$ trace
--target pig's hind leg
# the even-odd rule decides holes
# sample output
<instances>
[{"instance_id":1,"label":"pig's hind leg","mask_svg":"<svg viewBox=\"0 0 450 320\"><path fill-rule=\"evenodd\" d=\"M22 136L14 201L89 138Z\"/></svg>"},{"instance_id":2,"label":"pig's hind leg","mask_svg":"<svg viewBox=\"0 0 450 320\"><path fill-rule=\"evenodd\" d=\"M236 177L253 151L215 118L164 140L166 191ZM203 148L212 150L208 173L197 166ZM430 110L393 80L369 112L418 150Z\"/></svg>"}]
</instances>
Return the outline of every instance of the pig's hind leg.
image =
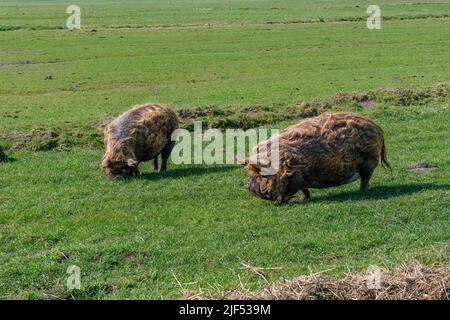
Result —
<instances>
[{"instance_id":1,"label":"pig's hind leg","mask_svg":"<svg viewBox=\"0 0 450 320\"><path fill-rule=\"evenodd\" d=\"M301 189L302 193L302 201L308 201L310 198L310 193L308 189L303 189L303 188Z\"/></svg>"},{"instance_id":2,"label":"pig's hind leg","mask_svg":"<svg viewBox=\"0 0 450 320\"><path fill-rule=\"evenodd\" d=\"M372 175L374 171L378 164L378 161L373 159L367 159L361 166L359 170L359 172L361 180L360 187L360 191L364 192L368 190L369 186L369 182Z\"/></svg>"},{"instance_id":3,"label":"pig's hind leg","mask_svg":"<svg viewBox=\"0 0 450 320\"><path fill-rule=\"evenodd\" d=\"M168 141L166 145L162 151L161 154L162 159L161 163L161 167L160 172L164 172L167 171L167 166L168 160L170 156L172 150L175 144L175 142L173 141Z\"/></svg>"},{"instance_id":4,"label":"pig's hind leg","mask_svg":"<svg viewBox=\"0 0 450 320\"><path fill-rule=\"evenodd\" d=\"M152 170L154 171L158 171L158 154L152 161Z\"/></svg>"}]
</instances>

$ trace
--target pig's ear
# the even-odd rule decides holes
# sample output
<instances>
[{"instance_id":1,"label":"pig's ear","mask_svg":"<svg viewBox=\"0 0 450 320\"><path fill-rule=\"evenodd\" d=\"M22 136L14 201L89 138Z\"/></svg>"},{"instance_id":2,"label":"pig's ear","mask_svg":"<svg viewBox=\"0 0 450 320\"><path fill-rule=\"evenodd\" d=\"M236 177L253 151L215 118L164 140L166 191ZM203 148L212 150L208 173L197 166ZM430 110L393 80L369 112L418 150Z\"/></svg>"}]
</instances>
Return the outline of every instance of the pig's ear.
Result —
<instances>
[{"instance_id":1,"label":"pig's ear","mask_svg":"<svg viewBox=\"0 0 450 320\"><path fill-rule=\"evenodd\" d=\"M110 166L111 164L111 163L107 158L103 158L105 159L102 159L101 164L102 167L106 167L105 168Z\"/></svg>"},{"instance_id":2,"label":"pig's ear","mask_svg":"<svg viewBox=\"0 0 450 320\"><path fill-rule=\"evenodd\" d=\"M249 162L249 160L245 158L242 158L238 156L237 155L236 160L237 162L242 165L246 166Z\"/></svg>"},{"instance_id":3,"label":"pig's ear","mask_svg":"<svg viewBox=\"0 0 450 320\"><path fill-rule=\"evenodd\" d=\"M247 170L252 171L250 172L258 173L260 172L260 168L254 165L255 164L247 163L245 166Z\"/></svg>"},{"instance_id":4,"label":"pig's ear","mask_svg":"<svg viewBox=\"0 0 450 320\"><path fill-rule=\"evenodd\" d=\"M257 165L260 167L265 167L270 166L270 160L266 158L260 158L262 159L258 159Z\"/></svg>"},{"instance_id":5,"label":"pig's ear","mask_svg":"<svg viewBox=\"0 0 450 320\"><path fill-rule=\"evenodd\" d=\"M284 178L288 178L292 176L293 174L293 172L291 171L287 171L283 173L281 177Z\"/></svg>"},{"instance_id":6,"label":"pig's ear","mask_svg":"<svg viewBox=\"0 0 450 320\"><path fill-rule=\"evenodd\" d=\"M139 162L133 159L127 159L127 165L130 167L137 167L138 163Z\"/></svg>"}]
</instances>

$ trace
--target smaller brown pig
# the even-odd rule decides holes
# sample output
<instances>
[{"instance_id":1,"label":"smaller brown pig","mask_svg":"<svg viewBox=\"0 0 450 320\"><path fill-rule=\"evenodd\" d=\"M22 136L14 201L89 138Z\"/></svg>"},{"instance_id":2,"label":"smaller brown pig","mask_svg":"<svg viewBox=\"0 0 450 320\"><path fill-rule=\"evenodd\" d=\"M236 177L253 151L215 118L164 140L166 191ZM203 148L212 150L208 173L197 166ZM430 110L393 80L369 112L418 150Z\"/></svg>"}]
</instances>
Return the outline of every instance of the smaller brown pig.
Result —
<instances>
[{"instance_id":1,"label":"smaller brown pig","mask_svg":"<svg viewBox=\"0 0 450 320\"><path fill-rule=\"evenodd\" d=\"M245 185L252 194L264 199L275 200L282 204L288 204L289 198L299 191L302 191L304 201L310 198L309 188L325 188L342 185L361 178L360 191L366 191L369 186L369 181L381 158L382 165L389 167L386 156L383 131L379 126L369 119L352 113L326 113L319 116L307 119L284 130L268 140L261 143L254 148L254 154L248 159L242 162L249 173L249 177ZM277 160L278 168L275 174L267 175L267 168L273 167L271 158ZM271 147L278 141L278 155L275 159L270 153Z\"/></svg>"},{"instance_id":2,"label":"smaller brown pig","mask_svg":"<svg viewBox=\"0 0 450 320\"><path fill-rule=\"evenodd\" d=\"M167 162L175 142L171 140L171 135L178 127L179 123L177 115L174 111L163 105L155 104L143 104L135 107L124 113L108 124L104 131L104 137L105 153L101 162L101 168L109 179L122 179L139 175L139 171L138 167L139 163L144 161L153 160L152 166L154 171L158 170L158 157L161 153L162 162L160 171L167 171Z\"/></svg>"}]
</instances>

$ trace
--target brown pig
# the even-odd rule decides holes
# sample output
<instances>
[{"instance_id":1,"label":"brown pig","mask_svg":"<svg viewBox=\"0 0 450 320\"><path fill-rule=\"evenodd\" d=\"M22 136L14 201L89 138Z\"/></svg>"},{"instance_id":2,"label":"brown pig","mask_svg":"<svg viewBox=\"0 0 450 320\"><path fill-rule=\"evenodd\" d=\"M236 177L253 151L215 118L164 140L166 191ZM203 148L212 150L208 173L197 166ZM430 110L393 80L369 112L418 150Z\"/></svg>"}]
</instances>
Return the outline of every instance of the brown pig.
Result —
<instances>
[{"instance_id":1,"label":"brown pig","mask_svg":"<svg viewBox=\"0 0 450 320\"><path fill-rule=\"evenodd\" d=\"M288 203L290 197L301 190L305 201L310 198L309 188L326 188L342 185L360 179L360 191L366 191L369 186L369 181L381 158L382 165L389 167L386 156L386 151L384 141L383 130L370 119L350 113L326 113L319 116L307 119L284 130L268 140L257 145L253 150L254 155L243 162L249 173L249 177L245 185L251 193L263 199L276 200L281 204ZM278 164L274 174L269 175L265 174L267 167L273 166L271 159L276 159ZM278 156L274 158L269 147L278 142Z\"/></svg>"},{"instance_id":2,"label":"brown pig","mask_svg":"<svg viewBox=\"0 0 450 320\"><path fill-rule=\"evenodd\" d=\"M158 155L161 154L162 162L160 171L165 171L167 168L167 162L173 147L174 143L171 139L172 132L177 129L179 124L177 115L174 111L163 105L155 104L147 104L136 106L124 113L108 124L104 131L104 135L105 153L101 162L101 168L109 179L121 179L139 175L139 171L138 167L139 163L144 161L153 160L152 166L154 171L158 169Z\"/></svg>"}]
</instances>

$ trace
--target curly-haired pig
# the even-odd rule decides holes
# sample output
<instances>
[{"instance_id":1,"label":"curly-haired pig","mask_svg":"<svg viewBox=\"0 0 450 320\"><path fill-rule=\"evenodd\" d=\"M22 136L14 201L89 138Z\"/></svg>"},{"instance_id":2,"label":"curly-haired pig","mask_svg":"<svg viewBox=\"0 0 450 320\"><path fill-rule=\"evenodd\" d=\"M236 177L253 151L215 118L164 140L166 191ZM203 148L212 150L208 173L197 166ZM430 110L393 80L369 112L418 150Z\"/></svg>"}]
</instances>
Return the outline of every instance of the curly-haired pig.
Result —
<instances>
[{"instance_id":1,"label":"curly-haired pig","mask_svg":"<svg viewBox=\"0 0 450 320\"><path fill-rule=\"evenodd\" d=\"M389 167L386 156L383 130L370 119L350 113L326 113L319 116L307 119L282 131L268 140L257 145L253 150L253 155L242 163L249 173L249 177L245 184L249 191L260 198L277 201L281 204L288 203L290 197L301 190L305 200L310 198L309 188L326 188L342 185L360 179L360 191L366 191L369 186L369 181L381 158L382 165ZM273 158L277 160L277 169L272 171L276 174L265 174L267 168L273 166ZM271 147L278 141L278 157L274 158L271 152Z\"/></svg>"},{"instance_id":2,"label":"curly-haired pig","mask_svg":"<svg viewBox=\"0 0 450 320\"><path fill-rule=\"evenodd\" d=\"M174 143L171 139L172 132L177 129L179 124L177 115L174 111L163 105L155 104L145 104L136 106L119 116L106 126L104 133L104 137L105 153L101 162L101 168L109 179L121 179L139 175L139 171L138 167L139 163L144 161L153 160L152 166L154 171L158 169L158 162L157 158L161 154L162 162L160 171L165 171L167 168L167 162L173 147Z\"/></svg>"}]
</instances>

